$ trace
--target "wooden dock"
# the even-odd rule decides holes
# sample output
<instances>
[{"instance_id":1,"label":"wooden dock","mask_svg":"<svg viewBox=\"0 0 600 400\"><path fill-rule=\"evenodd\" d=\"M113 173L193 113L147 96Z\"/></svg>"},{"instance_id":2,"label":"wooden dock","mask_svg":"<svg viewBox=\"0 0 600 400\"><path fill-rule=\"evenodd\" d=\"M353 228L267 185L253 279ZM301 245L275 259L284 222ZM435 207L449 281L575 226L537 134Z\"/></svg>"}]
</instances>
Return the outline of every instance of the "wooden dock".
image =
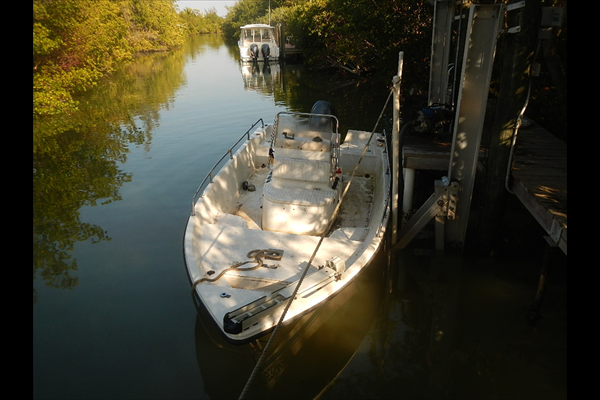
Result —
<instances>
[{"instance_id":1,"label":"wooden dock","mask_svg":"<svg viewBox=\"0 0 600 400\"><path fill-rule=\"evenodd\" d=\"M303 54L303 50L295 45L293 36L286 36L285 33L286 32L284 24L278 23L276 26L277 35L278 39L278 43L280 51L280 60L296 59L300 58Z\"/></svg>"},{"instance_id":2,"label":"wooden dock","mask_svg":"<svg viewBox=\"0 0 600 400\"><path fill-rule=\"evenodd\" d=\"M280 55L282 59L286 60L293 59L297 59L301 58L303 54L303 50L302 49L290 44L286 43L285 44L285 45L280 47Z\"/></svg>"},{"instance_id":3,"label":"wooden dock","mask_svg":"<svg viewBox=\"0 0 600 400\"><path fill-rule=\"evenodd\" d=\"M514 159L509 186L510 190L521 202L546 232L551 239L567 255L567 144L536 124L532 126L520 129L517 139ZM408 136L402 149L402 167L417 170L434 170L447 171L449 166L451 139L443 140L437 140L432 138ZM485 150L481 150L481 157L485 157Z\"/></svg>"},{"instance_id":4,"label":"wooden dock","mask_svg":"<svg viewBox=\"0 0 600 400\"><path fill-rule=\"evenodd\" d=\"M567 255L567 144L534 123L532 127L520 130L517 139L515 157L511 174L512 178L509 188L519 199L562 251Z\"/></svg>"}]
</instances>

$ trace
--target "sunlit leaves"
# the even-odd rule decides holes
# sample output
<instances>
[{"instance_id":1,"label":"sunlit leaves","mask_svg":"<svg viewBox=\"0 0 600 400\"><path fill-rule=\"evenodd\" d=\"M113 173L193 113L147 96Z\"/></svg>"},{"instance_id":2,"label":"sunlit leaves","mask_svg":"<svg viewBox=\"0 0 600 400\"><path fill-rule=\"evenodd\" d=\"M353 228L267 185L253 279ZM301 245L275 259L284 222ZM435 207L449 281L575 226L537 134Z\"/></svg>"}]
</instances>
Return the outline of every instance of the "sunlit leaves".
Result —
<instances>
[{"instance_id":1,"label":"sunlit leaves","mask_svg":"<svg viewBox=\"0 0 600 400\"><path fill-rule=\"evenodd\" d=\"M87 90L94 86L99 78L113 71L118 63L130 59L135 52L165 50L183 43L184 35L181 21L174 7L174 0L156 0L152 1L136 0L33 0L33 117L76 111L77 104L72 97L75 93Z\"/></svg>"},{"instance_id":2,"label":"sunlit leaves","mask_svg":"<svg viewBox=\"0 0 600 400\"><path fill-rule=\"evenodd\" d=\"M429 48L430 40L431 7L418 0L407 0L400 2L393 0L316 0L307 2L302 12L305 20L311 51L307 54L313 64L324 66L334 66L361 75L387 68L397 62L397 55L400 50L421 53Z\"/></svg>"},{"instance_id":3,"label":"sunlit leaves","mask_svg":"<svg viewBox=\"0 0 600 400\"><path fill-rule=\"evenodd\" d=\"M188 35L215 33L221 32L221 29L224 19L218 15L214 8L205 11L204 14L197 10L193 10L189 8L186 8L178 14L182 20Z\"/></svg>"},{"instance_id":4,"label":"sunlit leaves","mask_svg":"<svg viewBox=\"0 0 600 400\"><path fill-rule=\"evenodd\" d=\"M128 19L130 32L130 36L134 51L167 50L169 47L182 44L184 40L183 29L181 29L181 21L176 11L172 0L156 0L152 1L142 0L129 0L127 8L130 18Z\"/></svg>"},{"instance_id":5,"label":"sunlit leaves","mask_svg":"<svg viewBox=\"0 0 600 400\"><path fill-rule=\"evenodd\" d=\"M59 38L53 38L53 34L52 31L39 22L33 22L33 56L43 57L48 55L54 50L61 46L62 42ZM34 63L34 68L36 67Z\"/></svg>"}]
</instances>

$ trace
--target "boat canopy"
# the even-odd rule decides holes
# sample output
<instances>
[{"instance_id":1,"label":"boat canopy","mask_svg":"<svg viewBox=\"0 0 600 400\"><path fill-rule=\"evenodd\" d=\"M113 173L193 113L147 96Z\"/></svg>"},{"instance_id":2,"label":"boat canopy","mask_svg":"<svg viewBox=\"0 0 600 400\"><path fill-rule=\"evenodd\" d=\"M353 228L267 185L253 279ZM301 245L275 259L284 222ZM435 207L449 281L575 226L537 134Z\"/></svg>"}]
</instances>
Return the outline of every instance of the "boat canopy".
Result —
<instances>
[{"instance_id":1,"label":"boat canopy","mask_svg":"<svg viewBox=\"0 0 600 400\"><path fill-rule=\"evenodd\" d=\"M271 41L275 39L275 28L272 26L264 24L250 24L241 27L241 39L250 41L255 42L267 42Z\"/></svg>"}]
</instances>

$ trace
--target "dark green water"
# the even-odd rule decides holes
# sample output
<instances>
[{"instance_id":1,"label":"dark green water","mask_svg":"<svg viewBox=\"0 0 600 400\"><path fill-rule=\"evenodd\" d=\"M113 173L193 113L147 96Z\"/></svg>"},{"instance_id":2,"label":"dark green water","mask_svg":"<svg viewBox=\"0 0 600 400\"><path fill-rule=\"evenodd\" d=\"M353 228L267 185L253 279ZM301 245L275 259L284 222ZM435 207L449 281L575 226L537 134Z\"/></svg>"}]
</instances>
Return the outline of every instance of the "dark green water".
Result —
<instances>
[{"instance_id":1,"label":"dark green water","mask_svg":"<svg viewBox=\"0 0 600 400\"><path fill-rule=\"evenodd\" d=\"M205 173L233 142L260 117L270 123L278 110L308 111L316 100L325 99L335 103L343 132L348 129L373 129L388 94L387 82L349 80L308 71L300 65L241 68L234 48L226 46L217 35L191 38L185 46L169 53L145 55L123 68L80 101L81 114L34 125L33 208L34 212L33 399L237 399L248 380L263 341L252 346L231 346L222 341L194 305L182 258L182 238L193 194ZM566 257L556 253L539 322L532 326L525 318L536 291L545 243L535 222L516 204L511 218L506 221L504 241L493 258L457 258L435 255L431 238L419 239L388 266L384 256L341 297L278 333L275 349L248 393L248 398L305 399L567 399L567 324ZM391 111L386 111L379 127L389 129Z\"/></svg>"}]
</instances>

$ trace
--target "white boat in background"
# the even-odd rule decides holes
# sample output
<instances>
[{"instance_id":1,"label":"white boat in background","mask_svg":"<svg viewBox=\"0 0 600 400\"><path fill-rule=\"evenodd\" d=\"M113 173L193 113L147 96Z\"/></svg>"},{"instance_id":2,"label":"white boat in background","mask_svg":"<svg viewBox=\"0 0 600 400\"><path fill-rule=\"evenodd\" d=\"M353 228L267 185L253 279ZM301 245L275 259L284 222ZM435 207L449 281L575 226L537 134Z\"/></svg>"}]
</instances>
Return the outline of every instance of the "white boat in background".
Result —
<instances>
[{"instance_id":1,"label":"white boat in background","mask_svg":"<svg viewBox=\"0 0 600 400\"><path fill-rule=\"evenodd\" d=\"M382 134L350 130L341 144L337 120L328 102L318 101L310 113L278 112L273 125L258 120L219 161L202 182L193 197L191 213L184 233L184 258L194 295L206 309L226 339L233 343L247 343L273 330L278 323L286 324L313 310L341 291L368 265L383 246L390 206L390 175L386 139Z\"/></svg>"},{"instance_id":2,"label":"white boat in background","mask_svg":"<svg viewBox=\"0 0 600 400\"><path fill-rule=\"evenodd\" d=\"M274 61L279 59L280 52L275 27L264 24L250 24L240 27L240 37L238 43L241 60L245 62L260 61Z\"/></svg>"}]
</instances>

